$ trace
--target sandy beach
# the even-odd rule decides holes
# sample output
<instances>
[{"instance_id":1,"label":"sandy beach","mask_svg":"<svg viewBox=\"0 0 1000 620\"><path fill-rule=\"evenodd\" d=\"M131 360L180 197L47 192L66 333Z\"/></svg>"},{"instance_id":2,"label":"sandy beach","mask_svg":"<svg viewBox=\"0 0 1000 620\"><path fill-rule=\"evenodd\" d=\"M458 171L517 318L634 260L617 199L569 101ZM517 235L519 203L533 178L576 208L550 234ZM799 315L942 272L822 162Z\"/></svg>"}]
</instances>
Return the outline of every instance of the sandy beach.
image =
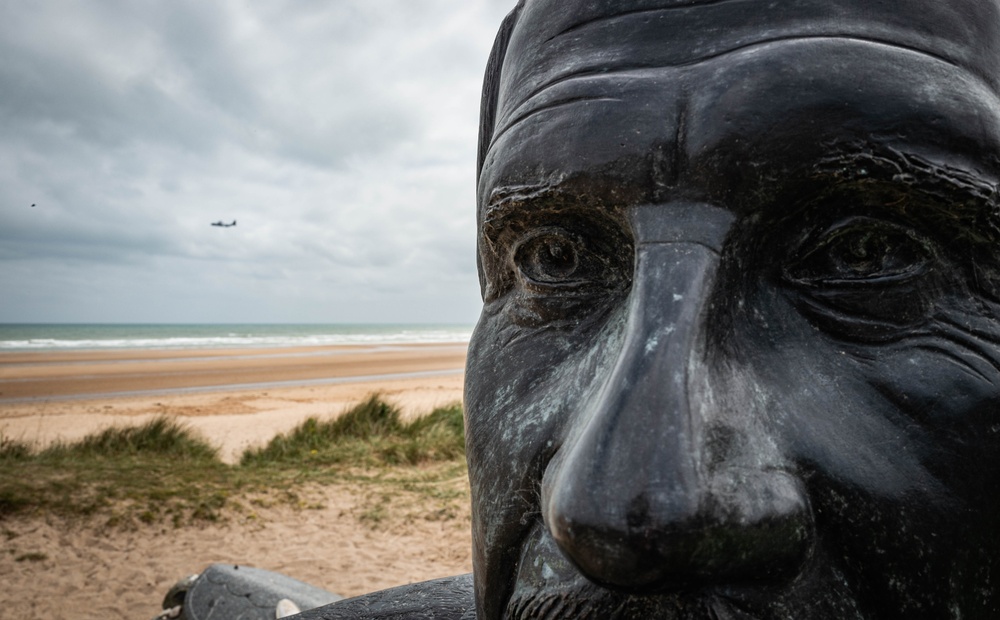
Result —
<instances>
[{"instance_id":1,"label":"sandy beach","mask_svg":"<svg viewBox=\"0 0 1000 620\"><path fill-rule=\"evenodd\" d=\"M408 415L426 413L435 407L461 400L465 344L425 344L212 350L148 350L0 353L0 434L40 445L56 440L72 441L112 424L139 423L158 415L178 416L221 448L222 459L230 463L248 446L263 443L312 416L334 415L373 392L378 392Z\"/></svg>"},{"instance_id":2,"label":"sandy beach","mask_svg":"<svg viewBox=\"0 0 1000 620\"><path fill-rule=\"evenodd\" d=\"M68 522L49 516L0 519L0 570L6 586L0 594L0 617L89 618L150 618L158 612L162 596L175 580L216 561L236 563L279 571L347 596L471 570L468 507L463 504L432 511L415 499L397 498L388 518L376 524L363 519L373 491L358 485L306 488L299 508L261 500L252 512L221 523L180 529L161 523L129 529L109 528L101 520ZM465 346L452 344L313 347L270 349L0 353L0 434L42 446L54 440L73 440L110 425L138 423L159 415L178 417L217 446L223 459L232 463L246 447L263 443L312 416L331 417L375 391L413 417L461 399ZM466 485L463 478L448 484Z\"/></svg>"}]
</instances>

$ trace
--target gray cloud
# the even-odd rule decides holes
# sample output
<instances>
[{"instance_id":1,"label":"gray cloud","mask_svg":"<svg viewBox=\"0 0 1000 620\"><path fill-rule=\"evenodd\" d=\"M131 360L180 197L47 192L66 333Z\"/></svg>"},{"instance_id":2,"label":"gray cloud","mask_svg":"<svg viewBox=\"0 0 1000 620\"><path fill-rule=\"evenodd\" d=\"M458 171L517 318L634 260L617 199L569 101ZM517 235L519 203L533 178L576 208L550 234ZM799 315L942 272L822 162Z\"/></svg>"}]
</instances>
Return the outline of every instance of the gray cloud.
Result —
<instances>
[{"instance_id":1,"label":"gray cloud","mask_svg":"<svg viewBox=\"0 0 1000 620\"><path fill-rule=\"evenodd\" d=\"M77 3L41 1L0 4L0 224L0 287L17 293L0 307L0 321L473 321L479 304L474 255L474 165L479 86L494 32L513 2L459 2L455 0L344 0L336 3L145 1ZM208 227L216 219L239 220L234 229Z\"/></svg>"}]
</instances>

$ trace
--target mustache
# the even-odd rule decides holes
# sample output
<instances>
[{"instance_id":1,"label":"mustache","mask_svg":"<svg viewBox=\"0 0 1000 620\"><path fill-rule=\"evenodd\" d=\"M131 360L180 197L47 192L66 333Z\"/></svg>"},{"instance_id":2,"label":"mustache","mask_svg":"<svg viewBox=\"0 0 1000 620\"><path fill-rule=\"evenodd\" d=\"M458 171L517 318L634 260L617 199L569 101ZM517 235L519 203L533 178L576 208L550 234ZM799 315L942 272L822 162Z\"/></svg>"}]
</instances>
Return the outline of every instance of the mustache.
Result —
<instances>
[{"instance_id":1,"label":"mustache","mask_svg":"<svg viewBox=\"0 0 1000 620\"><path fill-rule=\"evenodd\" d=\"M587 589L591 591L568 590L550 591L537 591L516 596L509 602L505 620L552 620L572 618L582 620L619 620L638 617L653 618L665 611L671 612L675 610L660 609L660 605L650 605L651 601L637 601L638 607L630 602L626 596L616 596L612 593ZM667 613L664 618L675 618L677 614Z\"/></svg>"},{"instance_id":2,"label":"mustache","mask_svg":"<svg viewBox=\"0 0 1000 620\"><path fill-rule=\"evenodd\" d=\"M589 586L548 590L542 588L516 592L509 602L504 616L504 620L633 620L639 618L653 620L757 620L724 599L713 595L683 597L676 595L645 596L625 594L590 585Z\"/></svg>"},{"instance_id":3,"label":"mustache","mask_svg":"<svg viewBox=\"0 0 1000 620\"><path fill-rule=\"evenodd\" d=\"M774 598L774 592L762 593L756 588L746 591L698 587L656 592L640 593L608 588L589 580L567 560L539 520L526 537L513 590L510 594L503 615L504 620L759 620L769 616L758 604Z\"/></svg>"}]
</instances>

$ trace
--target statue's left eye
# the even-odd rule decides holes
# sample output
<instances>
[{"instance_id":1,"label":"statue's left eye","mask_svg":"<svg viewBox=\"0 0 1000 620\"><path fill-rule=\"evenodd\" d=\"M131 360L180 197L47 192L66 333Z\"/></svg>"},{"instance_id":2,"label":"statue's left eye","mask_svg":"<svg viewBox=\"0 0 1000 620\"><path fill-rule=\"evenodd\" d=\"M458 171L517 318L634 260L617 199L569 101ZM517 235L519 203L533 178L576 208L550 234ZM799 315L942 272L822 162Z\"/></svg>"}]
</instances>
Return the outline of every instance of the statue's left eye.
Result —
<instances>
[{"instance_id":1,"label":"statue's left eye","mask_svg":"<svg viewBox=\"0 0 1000 620\"><path fill-rule=\"evenodd\" d=\"M912 230L887 221L859 216L838 224L810 240L786 271L786 276L796 284L831 287L900 282L923 272L933 257L932 245Z\"/></svg>"},{"instance_id":2,"label":"statue's left eye","mask_svg":"<svg viewBox=\"0 0 1000 620\"><path fill-rule=\"evenodd\" d=\"M800 290L800 310L831 334L851 340L873 342L895 337L903 330L926 318L945 281L946 265L942 263L934 243L914 229L887 220L853 216L806 238L784 269L785 280Z\"/></svg>"}]
</instances>

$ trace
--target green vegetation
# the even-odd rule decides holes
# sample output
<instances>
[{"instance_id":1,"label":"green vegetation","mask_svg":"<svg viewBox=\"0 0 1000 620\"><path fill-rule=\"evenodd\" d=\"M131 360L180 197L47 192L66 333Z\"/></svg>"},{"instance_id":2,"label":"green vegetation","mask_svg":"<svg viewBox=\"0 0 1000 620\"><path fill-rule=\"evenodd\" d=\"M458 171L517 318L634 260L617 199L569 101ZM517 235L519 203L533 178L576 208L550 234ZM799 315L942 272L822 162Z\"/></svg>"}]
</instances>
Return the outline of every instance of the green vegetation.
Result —
<instances>
[{"instance_id":1,"label":"green vegetation","mask_svg":"<svg viewBox=\"0 0 1000 620\"><path fill-rule=\"evenodd\" d=\"M359 517L375 525L384 518L393 497L401 493L444 501L436 518L449 518L451 502L465 493L450 483L465 480L462 410L458 404L441 408L407 423L402 420L398 409L373 396L332 420L309 419L285 435L278 436L263 447L246 451L237 465L223 464L216 449L184 425L164 416L139 426L107 429L73 443L60 443L41 449L0 436L0 520L12 514L45 512L67 516L101 516L110 525L170 522L178 526L194 521L215 521L237 513L253 513L253 507L281 503L301 508L317 507L301 498L302 485L339 483L374 484L379 488L374 503Z\"/></svg>"},{"instance_id":2,"label":"green vegetation","mask_svg":"<svg viewBox=\"0 0 1000 620\"><path fill-rule=\"evenodd\" d=\"M208 462L217 458L217 450L182 425L168 418L160 417L138 427L109 428L99 433L87 436L78 442L71 444L56 444L43 451L43 456L55 459L112 459L145 455L193 461L203 460Z\"/></svg>"},{"instance_id":3,"label":"green vegetation","mask_svg":"<svg viewBox=\"0 0 1000 620\"><path fill-rule=\"evenodd\" d=\"M10 439L0 434L0 464L10 461L18 460L28 458L31 454L31 447L26 443Z\"/></svg>"},{"instance_id":4,"label":"green vegetation","mask_svg":"<svg viewBox=\"0 0 1000 620\"><path fill-rule=\"evenodd\" d=\"M402 423L398 409L371 395L367 400L341 416L329 421L320 421L312 417L287 434L276 437L263 448L246 450L240 464L247 467L274 466L305 463L327 465L351 464L358 465L414 465L425 462L454 460L464 455L464 429L461 408L458 404L438 409L409 423Z\"/></svg>"}]
</instances>

